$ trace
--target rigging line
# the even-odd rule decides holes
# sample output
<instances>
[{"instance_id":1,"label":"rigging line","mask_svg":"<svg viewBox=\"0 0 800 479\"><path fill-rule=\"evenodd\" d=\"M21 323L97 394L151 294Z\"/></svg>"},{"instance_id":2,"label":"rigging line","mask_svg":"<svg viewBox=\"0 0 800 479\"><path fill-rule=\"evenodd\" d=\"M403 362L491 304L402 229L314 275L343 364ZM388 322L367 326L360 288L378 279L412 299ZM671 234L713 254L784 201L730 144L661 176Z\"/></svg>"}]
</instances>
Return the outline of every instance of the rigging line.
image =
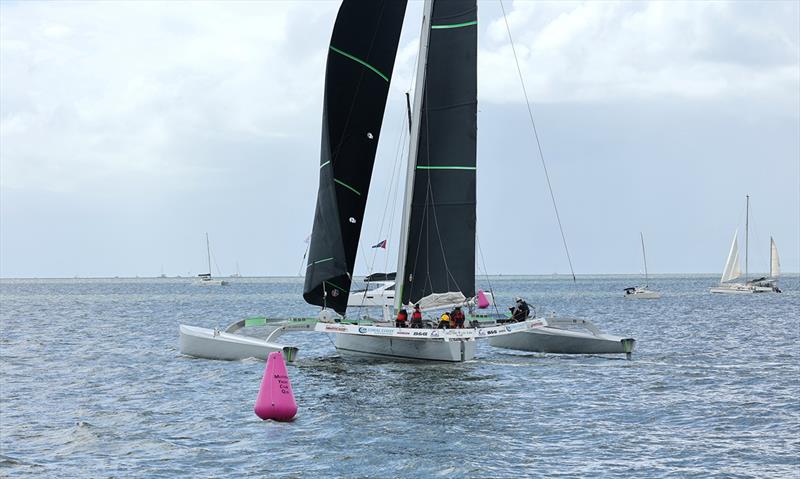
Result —
<instances>
[{"instance_id":1,"label":"rigging line","mask_svg":"<svg viewBox=\"0 0 800 479\"><path fill-rule=\"evenodd\" d=\"M490 292L492 295L492 303L497 314L500 315L498 307L497 308L496 298L494 294L492 285L486 267L485 262L485 258L482 252L482 250L477 232L476 233L476 241L481 259L485 276L489 287Z\"/></svg>"},{"instance_id":2,"label":"rigging line","mask_svg":"<svg viewBox=\"0 0 800 479\"><path fill-rule=\"evenodd\" d=\"M428 170L427 178L426 209L430 197L432 215L438 241L446 274L446 286L449 291L450 287L450 279L452 278L453 282L458 290L461 291L461 288L449 269L438 223L438 219L436 213L436 205L431 184L431 174ZM425 137L426 143L426 149L427 165L431 165L430 158L430 146L429 111L428 92L426 87L423 94L425 107L424 111L425 117L425 125L426 133ZM428 278L430 281L430 267L429 263L430 253L430 248L428 243L426 250L428 261ZM433 286L431 281L431 291L435 292Z\"/></svg>"},{"instance_id":3,"label":"rigging line","mask_svg":"<svg viewBox=\"0 0 800 479\"><path fill-rule=\"evenodd\" d=\"M503 15L518 73L531 123L537 144L538 150L553 206L569 265L573 281L576 282L576 279L562 224L559 213L557 208L553 190L543 154L538 132L536 128L531 105L527 93L521 69L519 63L504 6L503 0L499 0Z\"/></svg>"},{"instance_id":4,"label":"rigging line","mask_svg":"<svg viewBox=\"0 0 800 479\"><path fill-rule=\"evenodd\" d=\"M392 193L395 183L395 176L397 173L397 166L400 161L402 151L404 151L402 144L405 137L406 124L405 123L405 115L403 115L403 120L400 125L401 130L398 138L398 142L396 149L394 164L390 181L389 182L389 188L387 192L385 205L381 221L378 236L382 237L384 233L384 228L390 201L392 197ZM374 264L378 253L377 248L373 252L371 265L370 263L368 266L369 275L374 272Z\"/></svg>"},{"instance_id":5,"label":"rigging line","mask_svg":"<svg viewBox=\"0 0 800 479\"><path fill-rule=\"evenodd\" d=\"M381 226L378 235L382 237L384 233L383 229L386 222L387 211L389 210L389 205L392 204L392 218L394 218L395 205L391 203L392 195L392 190L398 190L399 186L395 189L395 178L398 173L398 166L405 150L404 141L406 137L405 119L405 115L402 115L402 120L400 123L400 134L397 140L397 145L395 149L394 165L392 168L392 176L389 180L389 191L386 192L386 203L383 208L383 215L381 219ZM374 267L375 261L375 257L378 253L377 249L373 255L372 262ZM389 222L389 229L391 229L391 219Z\"/></svg>"},{"instance_id":6,"label":"rigging line","mask_svg":"<svg viewBox=\"0 0 800 479\"><path fill-rule=\"evenodd\" d=\"M403 163L402 158L404 157L406 145L409 142L406 136L409 132L403 132L403 138L404 140L401 149L399 159L396 166L396 175L397 179L392 200L392 205L393 205L390 216L389 225L387 232L387 240L393 240L393 229L394 227L398 201L397 200L398 194L400 190L400 180L401 176L400 174ZM389 273L388 269L389 255L387 254L385 258L384 270Z\"/></svg>"},{"instance_id":7,"label":"rigging line","mask_svg":"<svg viewBox=\"0 0 800 479\"><path fill-rule=\"evenodd\" d=\"M222 273L217 263L216 257L215 256L213 252L209 247L209 251L213 264L216 269L218 276L222 277Z\"/></svg>"},{"instance_id":8,"label":"rigging line","mask_svg":"<svg viewBox=\"0 0 800 479\"><path fill-rule=\"evenodd\" d=\"M459 291L462 291L457 281L449 269L449 267L438 223L438 218L436 214L436 204L433 198L433 193L434 192L430 191L431 201L433 204L433 209L432 207L434 224L443 261L445 270L447 274L447 287L449 291L450 279L452 279L455 286Z\"/></svg>"},{"instance_id":9,"label":"rigging line","mask_svg":"<svg viewBox=\"0 0 800 479\"><path fill-rule=\"evenodd\" d=\"M302 276L302 272L304 271L305 261L310 248L310 240L309 238L305 252L301 261L300 269L298 271L298 276Z\"/></svg>"}]
</instances>

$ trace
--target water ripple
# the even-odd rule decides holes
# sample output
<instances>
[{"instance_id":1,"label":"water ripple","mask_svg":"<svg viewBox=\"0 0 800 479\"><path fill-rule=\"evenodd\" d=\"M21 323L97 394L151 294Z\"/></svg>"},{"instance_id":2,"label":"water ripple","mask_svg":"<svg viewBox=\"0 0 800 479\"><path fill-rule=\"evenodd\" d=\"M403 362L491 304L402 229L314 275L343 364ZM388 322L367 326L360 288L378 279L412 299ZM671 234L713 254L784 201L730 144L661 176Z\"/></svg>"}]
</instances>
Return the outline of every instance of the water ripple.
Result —
<instances>
[{"instance_id":1,"label":"water ripple","mask_svg":"<svg viewBox=\"0 0 800 479\"><path fill-rule=\"evenodd\" d=\"M288 369L300 408L293 423L261 422L251 411L265 365L257 360L218 362L184 357L177 351L177 325L183 322L212 328L254 314L309 315L316 309L300 302L301 279L240 279L227 288L198 288L186 280L0 280L0 405L0 475L19 477L235 477L268 475L278 477L720 477L800 477L800 295L797 275L784 279L785 294L731 297L706 293L715 277L659 277L652 282L665 295L660 301L624 301L619 294L630 278L596 277L583 279L578 288L559 278L496 278L491 282L500 302L510 303L514 295L526 296L542 310L590 318L610 332L630 334L639 340L633 361L595 356L564 356L495 350L481 342L476 360L460 364L412 364L338 357L328 337L293 332L283 337L301 348L300 359Z\"/></svg>"}]
</instances>

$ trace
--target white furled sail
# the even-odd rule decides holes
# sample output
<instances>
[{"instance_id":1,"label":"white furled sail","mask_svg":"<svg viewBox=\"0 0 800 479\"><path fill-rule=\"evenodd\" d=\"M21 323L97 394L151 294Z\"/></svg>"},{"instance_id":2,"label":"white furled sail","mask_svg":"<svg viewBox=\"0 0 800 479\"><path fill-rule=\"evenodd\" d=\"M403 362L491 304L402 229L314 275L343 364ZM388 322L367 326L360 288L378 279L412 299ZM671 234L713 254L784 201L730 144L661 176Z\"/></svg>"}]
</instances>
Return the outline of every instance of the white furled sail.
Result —
<instances>
[{"instance_id":1,"label":"white furled sail","mask_svg":"<svg viewBox=\"0 0 800 479\"><path fill-rule=\"evenodd\" d=\"M738 229L734 235L727 261L720 282L723 283L738 278L741 274L738 244L737 240L738 234Z\"/></svg>"},{"instance_id":2,"label":"white furled sail","mask_svg":"<svg viewBox=\"0 0 800 479\"><path fill-rule=\"evenodd\" d=\"M422 310L437 309L459 305L466 304L467 298L460 292L447 292L445 293L434 293L422 298L416 303L420 306Z\"/></svg>"},{"instance_id":3,"label":"white furled sail","mask_svg":"<svg viewBox=\"0 0 800 479\"><path fill-rule=\"evenodd\" d=\"M780 263L776 244L773 238L771 236L770 241L770 278L778 278L780 274Z\"/></svg>"}]
</instances>

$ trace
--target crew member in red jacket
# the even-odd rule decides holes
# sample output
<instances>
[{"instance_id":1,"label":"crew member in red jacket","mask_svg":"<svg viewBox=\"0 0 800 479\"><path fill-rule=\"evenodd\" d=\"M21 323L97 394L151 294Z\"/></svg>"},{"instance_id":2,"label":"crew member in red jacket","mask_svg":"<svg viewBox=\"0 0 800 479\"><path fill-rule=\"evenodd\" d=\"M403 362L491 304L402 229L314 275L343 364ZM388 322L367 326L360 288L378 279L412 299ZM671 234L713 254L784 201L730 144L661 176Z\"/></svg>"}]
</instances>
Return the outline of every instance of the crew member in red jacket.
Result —
<instances>
[{"instance_id":1,"label":"crew member in red jacket","mask_svg":"<svg viewBox=\"0 0 800 479\"><path fill-rule=\"evenodd\" d=\"M419 304L415 304L411 319L411 328L422 328L422 314L420 309Z\"/></svg>"}]
</instances>

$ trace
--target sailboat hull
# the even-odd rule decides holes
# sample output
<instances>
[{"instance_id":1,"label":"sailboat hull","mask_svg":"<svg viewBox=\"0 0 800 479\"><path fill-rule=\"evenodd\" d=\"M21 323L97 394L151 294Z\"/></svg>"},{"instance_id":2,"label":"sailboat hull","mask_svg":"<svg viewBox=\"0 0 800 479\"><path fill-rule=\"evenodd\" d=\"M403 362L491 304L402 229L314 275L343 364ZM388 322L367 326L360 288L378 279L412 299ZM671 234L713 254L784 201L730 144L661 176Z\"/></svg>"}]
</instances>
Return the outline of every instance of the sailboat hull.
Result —
<instances>
[{"instance_id":1,"label":"sailboat hull","mask_svg":"<svg viewBox=\"0 0 800 479\"><path fill-rule=\"evenodd\" d=\"M228 360L239 360L251 357L266 360L270 352L280 351L288 361L293 361L297 352L297 348L238 334L233 334L210 329L184 325L180 325L179 349L182 354L205 359Z\"/></svg>"},{"instance_id":2,"label":"sailboat hull","mask_svg":"<svg viewBox=\"0 0 800 479\"><path fill-rule=\"evenodd\" d=\"M660 293L654 291L646 290L639 290L632 293L628 293L623 296L627 299L658 299L661 297Z\"/></svg>"},{"instance_id":3,"label":"sailboat hull","mask_svg":"<svg viewBox=\"0 0 800 479\"><path fill-rule=\"evenodd\" d=\"M717 287L710 288L710 293L729 294L747 294L760 293L775 292L774 288L761 286L737 284L728 284L724 285L721 285Z\"/></svg>"},{"instance_id":4,"label":"sailboat hull","mask_svg":"<svg viewBox=\"0 0 800 479\"><path fill-rule=\"evenodd\" d=\"M500 348L534 352L565 354L605 354L632 353L635 343L635 339L602 334L594 334L590 332L574 331L551 327L544 327L533 330L502 336L490 338L490 345Z\"/></svg>"},{"instance_id":5,"label":"sailboat hull","mask_svg":"<svg viewBox=\"0 0 800 479\"><path fill-rule=\"evenodd\" d=\"M476 346L476 340L458 340L446 341L438 339L405 339L347 334L334 334L334 345L341 354L351 355L433 361L458 362L468 361L474 358Z\"/></svg>"}]
</instances>

